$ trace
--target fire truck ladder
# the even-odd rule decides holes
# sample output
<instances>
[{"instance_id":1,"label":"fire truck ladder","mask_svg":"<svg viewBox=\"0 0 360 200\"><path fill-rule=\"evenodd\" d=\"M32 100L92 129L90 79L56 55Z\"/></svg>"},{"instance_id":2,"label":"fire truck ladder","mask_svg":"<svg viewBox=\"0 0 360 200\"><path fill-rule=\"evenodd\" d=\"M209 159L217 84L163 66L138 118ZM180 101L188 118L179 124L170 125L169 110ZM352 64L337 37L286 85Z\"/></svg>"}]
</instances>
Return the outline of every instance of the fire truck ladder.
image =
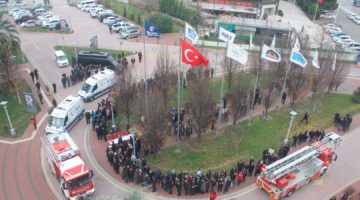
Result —
<instances>
[{"instance_id":1,"label":"fire truck ladder","mask_svg":"<svg viewBox=\"0 0 360 200\"><path fill-rule=\"evenodd\" d=\"M311 160L317 157L321 154L322 150L331 145L333 145L336 147L340 145L343 140L343 138L339 136L334 133L330 132L325 136L317 146L306 146L299 150L277 161L270 165L265 168L264 175L268 180L272 180L284 175L294 170L298 166L303 164L310 160Z\"/></svg>"},{"instance_id":2,"label":"fire truck ladder","mask_svg":"<svg viewBox=\"0 0 360 200\"><path fill-rule=\"evenodd\" d=\"M53 147L52 146L52 145L48 139L45 134L41 137L42 144L44 145L44 146L47 153L52 159L54 161L57 163L59 163L62 161L57 158L57 154Z\"/></svg>"}]
</instances>

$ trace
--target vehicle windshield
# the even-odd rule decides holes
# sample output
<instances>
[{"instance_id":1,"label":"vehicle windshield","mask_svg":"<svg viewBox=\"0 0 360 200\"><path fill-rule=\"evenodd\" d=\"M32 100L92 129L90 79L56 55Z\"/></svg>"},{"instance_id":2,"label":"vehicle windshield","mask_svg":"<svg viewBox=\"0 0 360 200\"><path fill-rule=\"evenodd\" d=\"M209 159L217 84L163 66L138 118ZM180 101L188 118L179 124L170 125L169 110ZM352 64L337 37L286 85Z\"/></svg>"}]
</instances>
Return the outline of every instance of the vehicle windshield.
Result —
<instances>
[{"instance_id":1,"label":"vehicle windshield","mask_svg":"<svg viewBox=\"0 0 360 200\"><path fill-rule=\"evenodd\" d=\"M50 117L48 121L48 124L51 126L60 127L64 126L64 118L59 118L51 116Z\"/></svg>"},{"instance_id":2,"label":"vehicle windshield","mask_svg":"<svg viewBox=\"0 0 360 200\"><path fill-rule=\"evenodd\" d=\"M109 59L111 63L113 66L117 66L118 64L116 60L111 56L109 56Z\"/></svg>"},{"instance_id":3,"label":"vehicle windshield","mask_svg":"<svg viewBox=\"0 0 360 200\"><path fill-rule=\"evenodd\" d=\"M58 56L58 60L61 61L66 61L67 59L65 55L60 55L62 56Z\"/></svg>"},{"instance_id":4,"label":"vehicle windshield","mask_svg":"<svg viewBox=\"0 0 360 200\"><path fill-rule=\"evenodd\" d=\"M91 91L92 85L86 83L82 86L82 90L86 92L87 93Z\"/></svg>"},{"instance_id":5,"label":"vehicle windshield","mask_svg":"<svg viewBox=\"0 0 360 200\"><path fill-rule=\"evenodd\" d=\"M81 187L89 183L90 181L91 183L91 178L89 173L86 174L75 179L71 180L69 182L68 181L69 189L73 190L77 188Z\"/></svg>"}]
</instances>

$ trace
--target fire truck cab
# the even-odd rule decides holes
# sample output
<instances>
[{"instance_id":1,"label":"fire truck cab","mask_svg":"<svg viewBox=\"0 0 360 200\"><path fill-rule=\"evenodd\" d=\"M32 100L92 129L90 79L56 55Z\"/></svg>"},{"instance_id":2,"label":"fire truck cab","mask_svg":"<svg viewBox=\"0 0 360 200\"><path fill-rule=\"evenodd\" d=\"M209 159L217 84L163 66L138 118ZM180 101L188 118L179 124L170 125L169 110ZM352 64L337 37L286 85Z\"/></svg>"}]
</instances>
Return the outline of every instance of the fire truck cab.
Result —
<instances>
[{"instance_id":1,"label":"fire truck cab","mask_svg":"<svg viewBox=\"0 0 360 200\"><path fill-rule=\"evenodd\" d=\"M92 181L93 174L92 170L88 170L87 166L80 157L80 153L78 148L70 136L67 132L63 132L63 133L45 134L40 138L44 147L45 148L50 169L52 173L60 182L60 186L62 191L67 199L74 200L90 195L95 192L95 187Z\"/></svg>"},{"instance_id":2,"label":"fire truck cab","mask_svg":"<svg viewBox=\"0 0 360 200\"><path fill-rule=\"evenodd\" d=\"M61 168L60 168L62 176L61 175L60 183L61 189L67 199L74 200L85 197L89 196L95 192L95 187L92 181L93 171L88 169L82 159L78 156L67 160L61 163Z\"/></svg>"},{"instance_id":3,"label":"fire truck cab","mask_svg":"<svg viewBox=\"0 0 360 200\"><path fill-rule=\"evenodd\" d=\"M316 142L309 146L306 146L291 154L265 167L262 172L257 178L256 185L259 189L263 189L268 193L271 200L278 200L288 196L291 196L296 190L325 174L330 166L335 155L335 149L343 142L343 138L332 132L329 132L320 142Z\"/></svg>"}]
</instances>

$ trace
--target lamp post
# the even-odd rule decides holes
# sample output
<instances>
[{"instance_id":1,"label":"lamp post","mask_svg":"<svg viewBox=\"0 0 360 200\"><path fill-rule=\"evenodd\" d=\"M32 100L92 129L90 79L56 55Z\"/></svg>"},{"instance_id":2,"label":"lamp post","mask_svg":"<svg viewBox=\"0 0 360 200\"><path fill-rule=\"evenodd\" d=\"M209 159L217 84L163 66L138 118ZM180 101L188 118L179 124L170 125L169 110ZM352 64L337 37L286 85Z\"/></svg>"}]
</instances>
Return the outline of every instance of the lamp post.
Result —
<instances>
[{"instance_id":1,"label":"lamp post","mask_svg":"<svg viewBox=\"0 0 360 200\"><path fill-rule=\"evenodd\" d=\"M116 126L114 120L114 114L113 103L110 103L111 107L111 111L112 121L112 128L115 132L116 130Z\"/></svg>"},{"instance_id":2,"label":"lamp post","mask_svg":"<svg viewBox=\"0 0 360 200\"><path fill-rule=\"evenodd\" d=\"M288 143L288 139L292 125L293 121L295 117L298 113L294 111L291 111L290 113L291 117L289 118L291 118L289 126L286 137L284 140L284 144L287 144Z\"/></svg>"},{"instance_id":3,"label":"lamp post","mask_svg":"<svg viewBox=\"0 0 360 200\"><path fill-rule=\"evenodd\" d=\"M2 105L4 109L10 126L10 131L12 136L14 136L16 132L15 133L15 128L13 128L9 115L7 110L7 106L6 106L8 102L9 101L1 101L0 103L1 107Z\"/></svg>"},{"instance_id":4,"label":"lamp post","mask_svg":"<svg viewBox=\"0 0 360 200\"><path fill-rule=\"evenodd\" d=\"M135 161L136 159L136 155L135 150L136 146L135 141L135 136L136 128L131 128L130 131L131 135L132 134L131 138L133 142L133 152L131 158L132 161Z\"/></svg>"}]
</instances>

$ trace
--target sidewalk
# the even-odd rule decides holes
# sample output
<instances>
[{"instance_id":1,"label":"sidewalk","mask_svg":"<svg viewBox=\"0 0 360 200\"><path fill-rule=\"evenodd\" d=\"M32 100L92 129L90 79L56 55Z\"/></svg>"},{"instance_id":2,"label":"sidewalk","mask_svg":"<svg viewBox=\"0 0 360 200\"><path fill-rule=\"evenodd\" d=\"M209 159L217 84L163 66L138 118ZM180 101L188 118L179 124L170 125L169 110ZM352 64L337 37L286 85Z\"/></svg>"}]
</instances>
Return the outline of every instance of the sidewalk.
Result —
<instances>
[{"instance_id":1,"label":"sidewalk","mask_svg":"<svg viewBox=\"0 0 360 200\"><path fill-rule=\"evenodd\" d=\"M38 122L37 125L38 129L34 131L34 128L30 121L30 118L28 121L29 125L26 129L24 133L21 137L16 138L0 137L0 143L12 144L27 141L33 139L39 130L39 128L44 121L46 120L46 116L48 115L48 111L49 105L47 105L45 98L48 98L47 97L44 93L43 96L43 104L40 104L36 90L37 90L35 85L32 81L27 69L33 70L33 68L30 63L26 63L19 66L19 70L20 76L31 88L33 96L39 106L40 112L35 116ZM44 83L39 76L40 85L41 83L41 87L44 91Z\"/></svg>"}]
</instances>

